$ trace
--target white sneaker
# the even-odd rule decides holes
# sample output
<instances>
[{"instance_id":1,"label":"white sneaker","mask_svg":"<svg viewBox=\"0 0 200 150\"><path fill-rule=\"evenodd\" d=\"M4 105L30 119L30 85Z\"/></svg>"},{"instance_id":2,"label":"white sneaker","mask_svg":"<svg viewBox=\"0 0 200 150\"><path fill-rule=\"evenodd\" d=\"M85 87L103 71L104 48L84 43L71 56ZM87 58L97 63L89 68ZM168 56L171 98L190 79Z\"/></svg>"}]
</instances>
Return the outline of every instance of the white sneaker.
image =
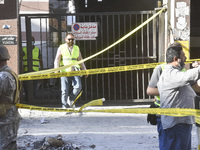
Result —
<instances>
[{"instance_id":1,"label":"white sneaker","mask_svg":"<svg viewBox=\"0 0 200 150\"><path fill-rule=\"evenodd\" d=\"M68 103L71 108L75 108L75 104L73 105L72 105L74 101L69 101L69 103Z\"/></svg>"},{"instance_id":2,"label":"white sneaker","mask_svg":"<svg viewBox=\"0 0 200 150\"><path fill-rule=\"evenodd\" d=\"M71 106L74 110L75 107L75 104Z\"/></svg>"}]
</instances>

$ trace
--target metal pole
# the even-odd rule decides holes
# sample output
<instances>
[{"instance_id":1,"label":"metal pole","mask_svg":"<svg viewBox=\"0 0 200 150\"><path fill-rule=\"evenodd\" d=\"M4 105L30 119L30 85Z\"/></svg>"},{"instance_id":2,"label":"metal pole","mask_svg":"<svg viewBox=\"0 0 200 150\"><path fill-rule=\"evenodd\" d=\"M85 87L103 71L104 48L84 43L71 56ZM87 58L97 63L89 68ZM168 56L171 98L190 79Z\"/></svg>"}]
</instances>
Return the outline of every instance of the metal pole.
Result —
<instances>
[{"instance_id":1,"label":"metal pole","mask_svg":"<svg viewBox=\"0 0 200 150\"><path fill-rule=\"evenodd\" d=\"M165 60L165 14L163 11L159 16L159 60L157 61L161 62L164 62Z\"/></svg>"},{"instance_id":2,"label":"metal pole","mask_svg":"<svg viewBox=\"0 0 200 150\"><path fill-rule=\"evenodd\" d=\"M197 134L198 146L198 150L200 150L200 124L196 123L197 130ZM200 109L200 96L196 96L195 99L195 109Z\"/></svg>"},{"instance_id":3,"label":"metal pole","mask_svg":"<svg viewBox=\"0 0 200 150\"><path fill-rule=\"evenodd\" d=\"M26 32L27 48L27 60L28 72L32 72L33 71L32 56L32 41L31 26L31 19L27 17L26 18ZM28 89L28 94L27 92L28 96L27 94L28 101L32 101L33 95L33 81L27 81L29 86L27 87Z\"/></svg>"}]
</instances>

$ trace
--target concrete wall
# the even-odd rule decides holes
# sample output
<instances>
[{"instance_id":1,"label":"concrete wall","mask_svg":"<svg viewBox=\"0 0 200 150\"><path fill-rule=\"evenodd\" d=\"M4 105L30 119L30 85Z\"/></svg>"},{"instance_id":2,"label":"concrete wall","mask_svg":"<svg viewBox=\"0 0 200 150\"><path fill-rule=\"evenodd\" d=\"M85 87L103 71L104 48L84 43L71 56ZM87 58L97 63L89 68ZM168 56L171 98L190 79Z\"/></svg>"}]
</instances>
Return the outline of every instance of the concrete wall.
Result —
<instances>
[{"instance_id":1,"label":"concrete wall","mask_svg":"<svg viewBox=\"0 0 200 150\"><path fill-rule=\"evenodd\" d=\"M3 3L0 4L0 11L1 9L0 18L0 29L1 27L0 34L0 43L7 47L11 56L11 58L8 62L8 64L17 74L19 71L18 66L19 62L18 55L17 38L17 17L17 4L16 0L4 0ZM5 28L6 25L9 28Z\"/></svg>"},{"instance_id":2,"label":"concrete wall","mask_svg":"<svg viewBox=\"0 0 200 150\"><path fill-rule=\"evenodd\" d=\"M75 0L76 7L76 11L79 12L108 12L113 11L139 11L150 10L154 10L155 7L157 7L157 0L101 0L103 1L97 0L77 0L76 2Z\"/></svg>"}]
</instances>

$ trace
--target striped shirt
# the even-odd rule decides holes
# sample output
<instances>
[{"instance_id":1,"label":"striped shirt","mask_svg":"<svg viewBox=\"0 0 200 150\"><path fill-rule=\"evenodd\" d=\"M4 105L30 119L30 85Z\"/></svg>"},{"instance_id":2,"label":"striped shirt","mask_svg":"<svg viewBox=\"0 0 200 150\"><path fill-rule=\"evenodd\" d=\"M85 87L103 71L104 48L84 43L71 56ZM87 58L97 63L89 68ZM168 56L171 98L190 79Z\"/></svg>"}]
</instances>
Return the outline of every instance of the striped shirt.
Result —
<instances>
[{"instance_id":1,"label":"striped shirt","mask_svg":"<svg viewBox=\"0 0 200 150\"><path fill-rule=\"evenodd\" d=\"M193 89L192 90L191 84L195 82L199 79L200 67L192 69L188 69L190 70L183 72L182 73L180 68L176 66L170 65L168 63L163 71L159 79L158 85L157 83L161 101L161 108L194 108L194 98L196 94ZM179 123L192 124L194 123L194 117L191 116L181 117L166 116L162 115L161 118L163 129L167 129L172 127Z\"/></svg>"}]
</instances>

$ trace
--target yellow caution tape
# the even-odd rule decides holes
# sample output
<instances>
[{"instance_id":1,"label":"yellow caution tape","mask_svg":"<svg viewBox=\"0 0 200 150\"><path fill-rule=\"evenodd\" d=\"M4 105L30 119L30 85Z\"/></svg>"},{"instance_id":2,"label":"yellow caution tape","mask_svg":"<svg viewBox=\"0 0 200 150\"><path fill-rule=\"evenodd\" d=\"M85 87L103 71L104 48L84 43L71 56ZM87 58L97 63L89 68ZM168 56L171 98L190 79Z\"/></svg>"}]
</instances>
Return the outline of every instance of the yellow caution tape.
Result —
<instances>
[{"instance_id":1,"label":"yellow caution tape","mask_svg":"<svg viewBox=\"0 0 200 150\"><path fill-rule=\"evenodd\" d=\"M27 109L33 110L44 111L48 111L63 112L73 112L75 111L71 108L67 109L57 108L41 107L37 106L29 105L17 103L16 105L18 108Z\"/></svg>"},{"instance_id":2,"label":"yellow caution tape","mask_svg":"<svg viewBox=\"0 0 200 150\"><path fill-rule=\"evenodd\" d=\"M62 112L79 112L85 108L89 106L94 106L103 105L103 101L106 99L102 98L101 99L93 100L92 101L85 104L81 107L78 111L71 108L68 109L58 108L42 107L30 105L17 103L16 105L18 108L25 109L35 110L42 111L47 111Z\"/></svg>"},{"instance_id":3,"label":"yellow caution tape","mask_svg":"<svg viewBox=\"0 0 200 150\"><path fill-rule=\"evenodd\" d=\"M120 66L115 67L101 68L91 69L85 70L75 71L60 73L55 73L45 74L35 75L25 76L19 75L19 78L21 81L28 80L47 79L52 78L58 78L62 77L77 76L87 75L98 74L110 73L117 72L129 71L136 70L147 69L154 68L158 65L163 63L165 62L159 62L161 63L157 63L141 64L136 65ZM186 64L191 63L195 61L200 61L200 59L192 59L188 61L187 60Z\"/></svg>"},{"instance_id":4,"label":"yellow caution tape","mask_svg":"<svg viewBox=\"0 0 200 150\"><path fill-rule=\"evenodd\" d=\"M196 61L200 61L199 57L198 59L191 59L186 61L185 64L187 64L192 63Z\"/></svg>"},{"instance_id":5,"label":"yellow caution tape","mask_svg":"<svg viewBox=\"0 0 200 150\"><path fill-rule=\"evenodd\" d=\"M163 115L179 117L188 116L194 116L199 115L200 111L200 110L194 109L190 109L174 108L128 108L124 109L102 109L94 110L96 109L90 110L84 110L81 112L97 112L114 113L128 113L145 114L154 114Z\"/></svg>"},{"instance_id":6,"label":"yellow caution tape","mask_svg":"<svg viewBox=\"0 0 200 150\"><path fill-rule=\"evenodd\" d=\"M125 66L114 67L104 68L92 69L73 72L61 73L54 73L54 72L62 70L84 62L99 55L113 47L121 42L127 38L140 29L156 17L167 8L163 8L139 26L114 43L101 51L93 55L75 63L61 67L53 69L51 69L40 71L28 73L19 75L19 79L22 80L32 80L39 79L56 78L64 76L76 76L93 74L108 73L114 72L129 71L133 70L146 69L153 68L162 63L158 63L144 64ZM173 109L174 108L168 109L152 108L126 109L117 109L89 110L82 110L85 108L89 106L101 105L103 104L102 99L98 99L90 102L82 106L78 111L73 109L50 108L45 107L41 107L29 105L21 104L17 104L15 105L19 108L34 110L46 111L67 112L98 112L119 113L129 113L150 114L155 114L173 116L195 116L196 118L196 122L200 124L200 110L192 109L181 109L177 108ZM194 59L189 61L185 63L190 63L194 61L199 61L199 59Z\"/></svg>"},{"instance_id":7,"label":"yellow caution tape","mask_svg":"<svg viewBox=\"0 0 200 150\"><path fill-rule=\"evenodd\" d=\"M81 112L95 112L112 113L127 113L144 114L154 114L170 116L179 117L190 116L194 116L195 118L195 122L199 124L200 124L200 110L194 109L175 108L128 108L126 109L108 109L94 110L96 109L90 110L84 110Z\"/></svg>"},{"instance_id":8,"label":"yellow caution tape","mask_svg":"<svg viewBox=\"0 0 200 150\"><path fill-rule=\"evenodd\" d=\"M82 105L78 111L79 112L80 112L85 108L89 106L92 106L103 105L103 101L105 101L105 98L101 98L103 99L94 100L86 104L83 105L83 107Z\"/></svg>"},{"instance_id":9,"label":"yellow caution tape","mask_svg":"<svg viewBox=\"0 0 200 150\"><path fill-rule=\"evenodd\" d=\"M92 106L103 105L104 98L99 99L95 100L81 106L79 110L69 109L54 108L42 107L35 106L31 105L21 104L16 104L17 107L20 108L33 110L46 111L65 112L75 112L73 113L82 112L95 112L112 113L126 113L145 114L155 114L162 115L179 117L190 116L195 116L196 121L199 125L200 123L200 110L195 109L179 108L135 108L117 109L100 109L82 110L85 108L89 106Z\"/></svg>"},{"instance_id":10,"label":"yellow caution tape","mask_svg":"<svg viewBox=\"0 0 200 150\"><path fill-rule=\"evenodd\" d=\"M162 64L160 63L152 63L148 64L142 64L136 65L122 66L114 67L102 68L92 69L76 71L67 72L59 73L43 74L37 75L23 76L19 75L19 79L22 81L25 80L29 80L44 79L53 78L57 78L65 76L65 77L74 76L80 76L84 75L99 74L105 73L118 72L127 71L143 69L153 68L157 66L158 64Z\"/></svg>"},{"instance_id":11,"label":"yellow caution tape","mask_svg":"<svg viewBox=\"0 0 200 150\"><path fill-rule=\"evenodd\" d=\"M94 110L96 109L90 110L84 110L81 112L95 112L112 113L127 113L144 114L154 114L170 116L179 117L190 116L194 116L195 118L195 122L199 124L200 124L200 110L194 109L175 108L128 108L126 109L108 109Z\"/></svg>"},{"instance_id":12,"label":"yellow caution tape","mask_svg":"<svg viewBox=\"0 0 200 150\"><path fill-rule=\"evenodd\" d=\"M81 91L74 101L72 105L72 108L74 104L75 106L75 104L78 99L82 94L83 91Z\"/></svg>"},{"instance_id":13,"label":"yellow caution tape","mask_svg":"<svg viewBox=\"0 0 200 150\"><path fill-rule=\"evenodd\" d=\"M148 19L140 25L130 32L117 41L106 48L95 54L82 60L72 64L57 68L53 69L51 69L40 71L27 73L19 75L20 77L25 76L46 74L53 73L57 71L63 70L64 69L69 68L76 65L80 64L84 62L101 54L105 52L111 48L118 44L127 38L140 29L151 21L156 17L167 8L162 8L161 10Z\"/></svg>"}]
</instances>

